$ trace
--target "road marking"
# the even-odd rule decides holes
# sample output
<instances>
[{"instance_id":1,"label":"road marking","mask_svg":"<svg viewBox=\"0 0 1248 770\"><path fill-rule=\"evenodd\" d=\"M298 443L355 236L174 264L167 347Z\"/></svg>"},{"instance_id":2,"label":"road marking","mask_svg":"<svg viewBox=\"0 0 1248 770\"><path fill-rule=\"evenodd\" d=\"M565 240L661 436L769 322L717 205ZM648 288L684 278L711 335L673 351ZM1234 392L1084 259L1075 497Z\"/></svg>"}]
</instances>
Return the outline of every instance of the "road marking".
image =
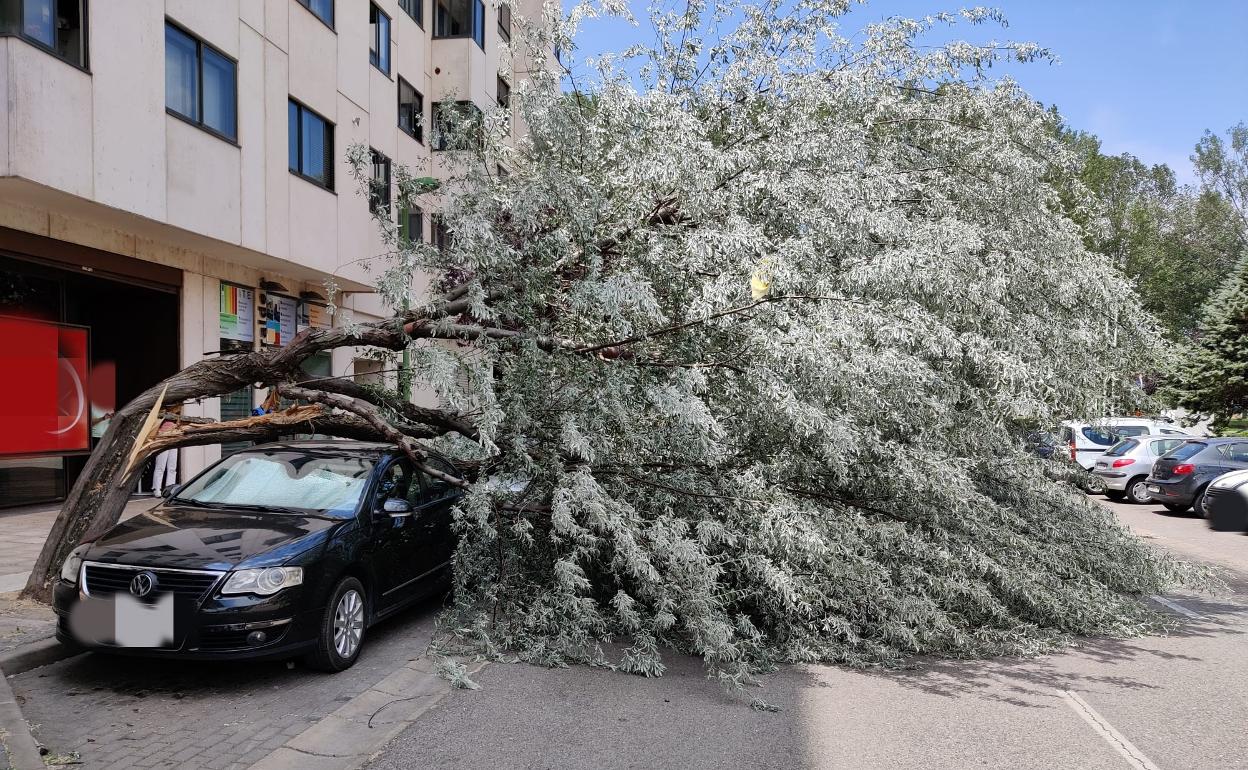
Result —
<instances>
[{"instance_id":1,"label":"road marking","mask_svg":"<svg viewBox=\"0 0 1248 770\"><path fill-rule=\"evenodd\" d=\"M1125 758L1130 766L1139 770L1159 770L1156 765L1120 733L1101 715L1076 693L1072 691L1060 690L1059 694L1071 709L1080 715L1093 729L1101 737Z\"/></svg>"},{"instance_id":2,"label":"road marking","mask_svg":"<svg viewBox=\"0 0 1248 770\"><path fill-rule=\"evenodd\" d=\"M1197 620L1202 620L1206 619L1202 615L1191 610L1173 601L1159 595L1152 595L1150 598L1160 604L1172 610L1189 618Z\"/></svg>"}]
</instances>

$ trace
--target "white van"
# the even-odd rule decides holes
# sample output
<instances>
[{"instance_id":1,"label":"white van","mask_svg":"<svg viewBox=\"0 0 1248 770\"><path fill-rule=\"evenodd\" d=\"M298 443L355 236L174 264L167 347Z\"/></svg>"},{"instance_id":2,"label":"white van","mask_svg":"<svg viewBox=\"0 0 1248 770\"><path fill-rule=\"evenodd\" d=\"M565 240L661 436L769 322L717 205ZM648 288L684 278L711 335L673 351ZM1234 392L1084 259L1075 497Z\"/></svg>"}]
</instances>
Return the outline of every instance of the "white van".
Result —
<instances>
[{"instance_id":1,"label":"white van","mask_svg":"<svg viewBox=\"0 0 1248 770\"><path fill-rule=\"evenodd\" d=\"M1128 418L1108 418L1090 423L1071 421L1062 422L1060 429L1060 441L1068 448L1070 459L1087 470L1093 469L1097 460L1112 446L1125 438L1150 435L1170 436L1182 438L1193 438L1197 435L1172 423L1145 418Z\"/></svg>"}]
</instances>

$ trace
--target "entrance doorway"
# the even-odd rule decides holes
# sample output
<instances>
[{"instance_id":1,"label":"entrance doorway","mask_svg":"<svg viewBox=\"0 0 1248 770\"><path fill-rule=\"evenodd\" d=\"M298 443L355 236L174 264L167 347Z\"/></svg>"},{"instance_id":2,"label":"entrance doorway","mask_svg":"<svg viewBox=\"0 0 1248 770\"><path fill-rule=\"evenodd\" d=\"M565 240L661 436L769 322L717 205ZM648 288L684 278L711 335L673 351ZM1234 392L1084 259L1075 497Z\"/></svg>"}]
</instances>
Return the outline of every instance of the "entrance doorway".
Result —
<instances>
[{"instance_id":1,"label":"entrance doorway","mask_svg":"<svg viewBox=\"0 0 1248 770\"><path fill-rule=\"evenodd\" d=\"M75 271L0 254L0 315L77 325L89 329L89 387L91 394L92 446L103 433L110 413L179 369L179 288L135 281L84 269ZM63 499L86 463L86 452L34 457L0 457L0 508Z\"/></svg>"}]
</instances>

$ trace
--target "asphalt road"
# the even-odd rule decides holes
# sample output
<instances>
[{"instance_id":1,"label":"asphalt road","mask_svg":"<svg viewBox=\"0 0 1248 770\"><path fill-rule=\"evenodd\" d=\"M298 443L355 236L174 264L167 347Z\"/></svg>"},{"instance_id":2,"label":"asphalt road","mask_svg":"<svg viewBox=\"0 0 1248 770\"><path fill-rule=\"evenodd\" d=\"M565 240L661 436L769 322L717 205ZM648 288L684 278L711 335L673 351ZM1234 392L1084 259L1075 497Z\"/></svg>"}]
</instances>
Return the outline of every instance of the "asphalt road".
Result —
<instances>
[{"instance_id":1,"label":"asphalt road","mask_svg":"<svg viewBox=\"0 0 1248 770\"><path fill-rule=\"evenodd\" d=\"M1241 535L1210 532L1199 518L1171 514L1159 507L1105 502L1141 537L1182 556L1228 567L1229 588L1215 596L1180 594L1162 597L1180 624L1167 636L1125 640L1092 640L1061 654L1026 660L924 661L915 670L862 672L824 666L790 666L766 678L762 688L752 693L779 707L777 713L749 709L747 699L729 697L705 677L699 660L673 657L667 675L651 680L581 667L550 671L526 665L490 665L478 675L482 690L454 692L376 756L369 770L397 770L415 767L462 768L888 768L1135 768L1142 770L1193 768L1248 768L1248 732L1242 728L1248 709L1248 539Z\"/></svg>"}]
</instances>

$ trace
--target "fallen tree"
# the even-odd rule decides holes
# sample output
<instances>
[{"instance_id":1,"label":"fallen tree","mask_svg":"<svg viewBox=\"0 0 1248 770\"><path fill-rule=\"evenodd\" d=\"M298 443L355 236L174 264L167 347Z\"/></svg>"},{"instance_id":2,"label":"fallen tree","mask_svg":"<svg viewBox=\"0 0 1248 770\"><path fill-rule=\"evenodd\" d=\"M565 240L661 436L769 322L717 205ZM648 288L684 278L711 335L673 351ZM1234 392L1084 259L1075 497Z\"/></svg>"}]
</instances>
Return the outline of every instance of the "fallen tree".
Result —
<instances>
[{"instance_id":1,"label":"fallen tree","mask_svg":"<svg viewBox=\"0 0 1248 770\"><path fill-rule=\"evenodd\" d=\"M1158 347L1156 330L1113 265L1084 249L1081 230L1062 212L1091 204L1070 173L1075 159L1058 138L1053 117L1011 82L986 79L991 62L1044 57L1034 46L994 42L921 46L920 37L950 16L872 24L854 39L840 30L848 3L814 0L792 8L779 3L690 3L688 13L655 15L656 46L598 62L591 88L567 95L554 75L536 70L512 92L528 135L509 142L510 112L438 117L454 172L439 188L397 167L398 206L441 211L439 245L408 242L380 215L388 253L373 260L378 289L397 310L390 320L301 333L287 348L202 361L148 392L118 414L64 508L27 589L39 593L69 549L115 521L132 481L128 455L216 438L265 438L299 421L318 432L391 440L419 463L431 443L475 468L456 513L455 600L443 644L549 664L583 660L658 675L664 646L696 654L732 683L777 660L889 661L911 653L1034 653L1080 634L1137 633L1154 618L1138 600L1190 574L1137 540L1020 450L1015 425L1101 412L1106 384L1145 369ZM417 409L395 391L299 373L305 357L341 345L407 353L404 372L425 381L443 407ZM248 382L307 405L262 421L188 426L166 437L139 430L154 408L234 390ZM543 25L519 24L512 44L533 58L555 45L573 53L576 23L603 9L587 5ZM1114 347L1105 338L1109 318L1127 319ZM355 147L350 158L365 184L367 148ZM431 292L413 294L413 275L436 276ZM601 645L615 638L627 648L609 659ZM995 20L987 12L969 12L971 23Z\"/></svg>"}]
</instances>

